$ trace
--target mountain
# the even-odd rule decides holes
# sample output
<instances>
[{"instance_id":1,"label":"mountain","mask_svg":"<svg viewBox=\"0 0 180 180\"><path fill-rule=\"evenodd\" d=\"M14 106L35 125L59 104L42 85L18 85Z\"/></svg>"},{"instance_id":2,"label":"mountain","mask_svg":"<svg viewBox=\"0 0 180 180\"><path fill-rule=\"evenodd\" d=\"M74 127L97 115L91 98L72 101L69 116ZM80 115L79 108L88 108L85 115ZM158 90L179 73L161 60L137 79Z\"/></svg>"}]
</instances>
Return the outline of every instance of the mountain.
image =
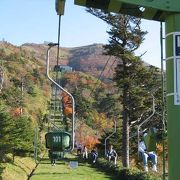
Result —
<instances>
[{"instance_id":1,"label":"mountain","mask_svg":"<svg viewBox=\"0 0 180 180\"><path fill-rule=\"evenodd\" d=\"M81 71L87 73L96 77L99 77L101 74L101 80L106 79L112 79L114 70L117 64L116 58L104 55L103 54L104 52L102 44L93 44L91 45L83 46L79 47L69 48L60 47L59 53L60 55L58 64L63 65L67 65L72 67L74 71ZM42 62L44 62L44 61L46 57L46 53L48 46L44 44L32 44L26 43L21 46L21 48L29 52L31 52L36 59ZM51 65L56 65L57 63L57 47L53 47L50 53L50 57Z\"/></svg>"},{"instance_id":2,"label":"mountain","mask_svg":"<svg viewBox=\"0 0 180 180\"><path fill-rule=\"evenodd\" d=\"M19 111L19 108L22 104L22 93L23 95L23 100L24 106L22 110L32 115L33 120L37 119L40 109L45 109L47 101L50 96L50 87L47 79L45 73L45 63L48 46L44 44L27 43L20 46L15 46L8 42L4 41L0 41L0 60L1 64L0 66L2 73L0 70L0 87L2 87L0 90L1 95L0 100L2 104L8 105L13 112ZM108 82L112 82L111 79L113 76L113 69L115 68L116 64L115 58L103 55L103 44L92 44L92 45L70 48L65 48L61 47L60 52L59 65L68 65L72 67L74 71L81 72L97 77L101 80ZM57 63L57 47L52 47L50 54L50 63L52 70ZM89 80L84 80L91 84L94 84ZM93 83L97 83L97 81L94 77Z\"/></svg>"},{"instance_id":3,"label":"mountain","mask_svg":"<svg viewBox=\"0 0 180 180\"><path fill-rule=\"evenodd\" d=\"M73 71L80 71L94 76L106 82L112 82L113 74L114 74L114 70L118 62L118 59L114 57L105 55L104 54L103 44L94 44L85 46L68 48L64 47L60 47L59 51L59 55L58 64L61 65L67 65L72 67ZM32 57L38 61L40 63L44 64L44 68L45 66L46 55L48 47L46 44L44 44L26 43L18 47L11 44L7 42L0 41L0 48L2 48L6 49L7 53L12 53L16 52L16 53L24 51L24 52L28 57ZM53 70L54 66L57 64L57 47L52 47L50 53L50 65ZM145 63L144 64L145 66L149 66L149 64Z\"/></svg>"}]
</instances>

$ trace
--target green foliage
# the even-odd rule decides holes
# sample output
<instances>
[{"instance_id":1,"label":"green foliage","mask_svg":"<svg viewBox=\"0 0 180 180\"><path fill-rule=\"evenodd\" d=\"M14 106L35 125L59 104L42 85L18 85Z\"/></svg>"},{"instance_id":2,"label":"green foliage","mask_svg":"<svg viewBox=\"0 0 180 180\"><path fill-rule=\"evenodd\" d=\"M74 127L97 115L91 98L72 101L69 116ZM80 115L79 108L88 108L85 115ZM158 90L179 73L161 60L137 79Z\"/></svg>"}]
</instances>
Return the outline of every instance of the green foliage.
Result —
<instances>
[{"instance_id":1,"label":"green foliage","mask_svg":"<svg viewBox=\"0 0 180 180\"><path fill-rule=\"evenodd\" d=\"M3 59L6 55L5 51L2 47L0 50L0 58L2 58Z\"/></svg>"},{"instance_id":2,"label":"green foliage","mask_svg":"<svg viewBox=\"0 0 180 180\"><path fill-rule=\"evenodd\" d=\"M141 115L143 113L151 109L152 105L152 98L151 94L155 95L155 92L160 92L159 85L160 81L161 83L161 78L160 73L158 69L152 66L148 67L143 65L142 61L137 57L132 56L127 58L128 57L124 56L126 61L125 66L124 68L122 64L118 65L116 69L116 75L114 80L117 82L117 85L120 89L124 89L126 86L126 91L128 91L128 93L126 103L126 107L129 112L130 121L134 121L138 119ZM161 100L161 96L158 96L158 101Z\"/></svg>"},{"instance_id":3,"label":"green foliage","mask_svg":"<svg viewBox=\"0 0 180 180\"><path fill-rule=\"evenodd\" d=\"M33 76L37 78L40 76L40 75L37 69L33 69L32 73L32 77Z\"/></svg>"},{"instance_id":4,"label":"green foliage","mask_svg":"<svg viewBox=\"0 0 180 180\"><path fill-rule=\"evenodd\" d=\"M0 137L1 135L0 142L0 152L2 156L2 157L9 152L14 153L13 151L32 151L33 149L33 138L34 134L33 130L32 121L28 118L24 116L23 116L16 118L12 118L9 114L9 113L6 109L8 108L6 107L0 106Z\"/></svg>"},{"instance_id":5,"label":"green foliage","mask_svg":"<svg viewBox=\"0 0 180 180\"><path fill-rule=\"evenodd\" d=\"M28 85L27 89L27 93L34 97L36 96L36 93L34 85Z\"/></svg>"},{"instance_id":6,"label":"green foliage","mask_svg":"<svg viewBox=\"0 0 180 180\"><path fill-rule=\"evenodd\" d=\"M10 116L7 110L6 111L7 107L1 106L0 107L0 147L1 159L6 153L11 152L14 145L14 139L13 134L14 126L14 122L12 118Z\"/></svg>"},{"instance_id":7,"label":"green foliage","mask_svg":"<svg viewBox=\"0 0 180 180\"><path fill-rule=\"evenodd\" d=\"M22 99L21 98L21 93L20 88L16 88L15 86L11 86L11 88L4 88L3 91L2 96L3 100L7 103L5 104L12 107L19 107L21 104Z\"/></svg>"},{"instance_id":8,"label":"green foliage","mask_svg":"<svg viewBox=\"0 0 180 180\"><path fill-rule=\"evenodd\" d=\"M152 174L149 174L134 168L133 169L123 168L122 165L118 165L118 167L115 167L114 164L108 162L106 159L102 158L98 158L96 165L96 168L100 168L98 169L105 171L106 173L113 174L117 176L117 179L130 180L158 180L163 179L160 176Z\"/></svg>"},{"instance_id":9,"label":"green foliage","mask_svg":"<svg viewBox=\"0 0 180 180\"><path fill-rule=\"evenodd\" d=\"M82 90L81 88L77 88L76 90L75 88L74 95L74 96L76 104L76 111L79 117L83 117L86 118L86 112L91 111L92 105L92 103L87 98L82 96Z\"/></svg>"},{"instance_id":10,"label":"green foliage","mask_svg":"<svg viewBox=\"0 0 180 180\"><path fill-rule=\"evenodd\" d=\"M14 143L14 147L15 151L21 150L24 151L33 151L33 144L34 132L31 119L25 116L21 116L15 119L14 132L13 132L15 140Z\"/></svg>"},{"instance_id":11,"label":"green foliage","mask_svg":"<svg viewBox=\"0 0 180 180\"><path fill-rule=\"evenodd\" d=\"M129 164L128 160L129 158L129 125L133 122L137 121L141 115L146 113L146 117L153 111L149 111L149 109L152 109L152 92L154 95L154 91L156 91L160 81L160 74L157 69L152 66L148 67L143 64L140 58L135 56L133 52L141 45L147 32L143 31L140 26L141 20L135 17L127 15L118 14L110 13L106 13L99 10L92 9L88 9L87 11L106 22L111 26L108 32L109 36L109 44L105 45L106 54L114 56L118 58L119 62L116 68L114 80L121 94L120 100L123 107L122 112L123 116L122 127L122 155L123 165L128 168ZM135 123L138 124L139 122ZM157 98L160 99L160 97Z\"/></svg>"}]
</instances>

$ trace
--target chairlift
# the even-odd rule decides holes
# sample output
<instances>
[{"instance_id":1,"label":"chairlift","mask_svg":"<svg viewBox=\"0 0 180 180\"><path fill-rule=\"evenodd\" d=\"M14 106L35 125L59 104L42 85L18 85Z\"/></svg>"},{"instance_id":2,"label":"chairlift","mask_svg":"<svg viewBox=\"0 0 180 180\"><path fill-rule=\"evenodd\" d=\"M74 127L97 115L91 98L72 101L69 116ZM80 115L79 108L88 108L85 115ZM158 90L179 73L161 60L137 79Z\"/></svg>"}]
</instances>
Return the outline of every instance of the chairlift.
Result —
<instances>
[{"instance_id":1,"label":"chairlift","mask_svg":"<svg viewBox=\"0 0 180 180\"><path fill-rule=\"evenodd\" d=\"M151 114L149 115L151 116L149 116L143 121L138 125L137 124L137 128L138 142L138 146L139 148L140 136L140 129L143 124L149 122L154 115L155 113L155 99L153 94L151 94L152 98L152 102L153 100L152 105L152 110L153 110ZM138 152L138 156L139 158L139 154Z\"/></svg>"},{"instance_id":2,"label":"chairlift","mask_svg":"<svg viewBox=\"0 0 180 180\"><path fill-rule=\"evenodd\" d=\"M49 43L48 45L49 47L47 51L46 60L46 74L48 78L54 85L65 93L69 95L72 101L72 130L71 134L67 132L63 132L60 128L58 131L53 132L49 132L45 135L46 139L46 147L52 150L58 151L56 150L62 151L66 150L67 151L73 150L74 148L74 107L75 105L73 96L59 84L50 77L49 72L49 59L50 49L53 47L58 45L58 43Z\"/></svg>"},{"instance_id":3,"label":"chairlift","mask_svg":"<svg viewBox=\"0 0 180 180\"><path fill-rule=\"evenodd\" d=\"M61 90L62 91L67 94L71 98L72 104L72 127L71 134L68 132L61 130L63 129L58 129L54 121L54 125L57 129L57 131L50 132L46 133L45 137L46 141L46 147L52 151L56 152L59 151L61 152L73 150L74 148L74 136L75 138L74 129L75 124L74 121L74 114L75 104L73 96L66 90L61 86L57 79L57 73L56 76L56 81L51 78L49 74L49 59L50 49L55 46L57 46L57 64L55 67L56 71L61 70L59 64L58 65L59 55L60 35L60 31L61 15L65 14L64 13L65 4L65 0L60 0L62 1L56 0L55 3L55 7L56 11L59 16L58 33L58 43L48 43L49 48L48 46L46 57L46 74L48 78L55 87L55 99L57 95L57 89ZM56 98L53 105L54 105L55 110L57 109L56 104Z\"/></svg>"},{"instance_id":4,"label":"chairlift","mask_svg":"<svg viewBox=\"0 0 180 180\"><path fill-rule=\"evenodd\" d=\"M60 132L56 131L58 132L50 132L46 133L45 137L46 141L46 148L51 149L53 151L58 151L62 152L66 150L66 151L70 150L71 146L71 134L70 134L67 132Z\"/></svg>"},{"instance_id":5,"label":"chairlift","mask_svg":"<svg viewBox=\"0 0 180 180\"><path fill-rule=\"evenodd\" d=\"M57 72L63 72L61 73L68 72L72 72L72 67L65 65L55 65L54 67L54 71Z\"/></svg>"}]
</instances>

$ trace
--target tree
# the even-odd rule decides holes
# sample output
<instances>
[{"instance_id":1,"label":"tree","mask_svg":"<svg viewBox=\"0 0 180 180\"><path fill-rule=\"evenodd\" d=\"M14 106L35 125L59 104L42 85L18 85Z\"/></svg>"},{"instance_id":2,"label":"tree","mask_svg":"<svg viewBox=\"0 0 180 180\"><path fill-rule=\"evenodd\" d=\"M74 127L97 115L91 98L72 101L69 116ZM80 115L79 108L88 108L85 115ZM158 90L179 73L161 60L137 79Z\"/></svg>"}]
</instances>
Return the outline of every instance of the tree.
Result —
<instances>
[{"instance_id":1,"label":"tree","mask_svg":"<svg viewBox=\"0 0 180 180\"><path fill-rule=\"evenodd\" d=\"M62 97L63 107L64 115L68 117L70 116L71 118L72 114L72 99L71 98L67 93L63 92L62 93Z\"/></svg>"},{"instance_id":2,"label":"tree","mask_svg":"<svg viewBox=\"0 0 180 180\"><path fill-rule=\"evenodd\" d=\"M133 103L138 98L130 95L140 92L140 88L136 88L138 83L136 75L138 67L143 65L137 62L141 59L134 56L133 52L138 48L143 41L145 36L146 32L141 30L140 23L141 25L141 20L137 18L131 16L111 13L105 13L99 10L88 9L88 13L89 12L99 18L108 23L111 27L108 33L110 37L109 44L105 46L107 56L108 55L112 55L118 57L120 60L116 70L115 78L114 79L122 93L121 99L123 107L123 111L122 116L123 114L122 131L122 162L124 167L129 167L129 136L130 112L131 108L134 108ZM131 88L134 92L132 93ZM140 102L144 101L142 99ZM136 64L136 69L135 67Z\"/></svg>"},{"instance_id":3,"label":"tree","mask_svg":"<svg viewBox=\"0 0 180 180\"><path fill-rule=\"evenodd\" d=\"M12 152L12 148L14 147L14 138L12 134L13 133L13 129L14 123L8 112L9 111L7 111L5 106L0 106L0 152L2 159L6 153Z\"/></svg>"},{"instance_id":4,"label":"tree","mask_svg":"<svg viewBox=\"0 0 180 180\"><path fill-rule=\"evenodd\" d=\"M123 164L125 167L129 167L129 126L132 122L137 120L140 116L146 112L148 112L147 117L153 111L148 109L152 109L152 94L156 95L155 94L156 91L160 91L159 87L160 81L161 83L160 71L156 68L152 66L145 66L139 57L134 56L131 52L130 52L120 56L122 60L122 63L119 63L116 69L116 73L114 79L119 89L122 90L122 94L121 99L123 106L123 111L122 134L122 160Z\"/></svg>"},{"instance_id":5,"label":"tree","mask_svg":"<svg viewBox=\"0 0 180 180\"><path fill-rule=\"evenodd\" d=\"M25 116L21 116L15 119L14 120L14 125L12 133L14 137L14 148L15 152L28 152L33 151L33 146L34 134L34 130L33 128L31 119Z\"/></svg>"},{"instance_id":6,"label":"tree","mask_svg":"<svg viewBox=\"0 0 180 180\"><path fill-rule=\"evenodd\" d=\"M17 88L13 86L10 86L10 88L8 87L9 88L5 88L4 93L3 91L2 97L5 101L7 105L8 105L15 108L20 107L22 103L21 93L20 89Z\"/></svg>"},{"instance_id":7,"label":"tree","mask_svg":"<svg viewBox=\"0 0 180 180\"><path fill-rule=\"evenodd\" d=\"M33 149L33 140L34 134L33 129L32 122L28 117L22 116L14 118L11 117L9 112L7 111L7 107L1 106L0 107L0 152L2 156L2 158L5 154L9 153L13 153L13 154L18 151L19 152L25 152L32 151Z\"/></svg>"}]
</instances>

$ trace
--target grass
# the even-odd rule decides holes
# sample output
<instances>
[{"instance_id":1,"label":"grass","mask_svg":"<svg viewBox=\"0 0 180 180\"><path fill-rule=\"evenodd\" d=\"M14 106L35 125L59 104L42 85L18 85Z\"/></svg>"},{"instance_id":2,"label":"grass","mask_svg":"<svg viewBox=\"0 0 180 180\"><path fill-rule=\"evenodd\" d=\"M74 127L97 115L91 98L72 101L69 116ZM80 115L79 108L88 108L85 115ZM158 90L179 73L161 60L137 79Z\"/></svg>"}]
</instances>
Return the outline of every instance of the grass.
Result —
<instances>
[{"instance_id":1,"label":"grass","mask_svg":"<svg viewBox=\"0 0 180 180\"><path fill-rule=\"evenodd\" d=\"M28 175L30 174L32 170L35 166L35 162L31 159L33 158L27 157L20 157L16 156L15 159L15 161L10 163L11 162L7 163L2 163L5 168L3 170L1 177L4 180L26 180Z\"/></svg>"},{"instance_id":2,"label":"grass","mask_svg":"<svg viewBox=\"0 0 180 180\"><path fill-rule=\"evenodd\" d=\"M107 160L103 158L99 158L94 166L83 159L70 154L66 154L66 158L62 160L57 161L56 166L52 166L49 159L46 155L39 163L36 169L34 169L36 165L33 159L29 157L20 157L16 156L14 162L12 162L12 156L8 156L8 159L7 163L0 163L0 172L1 173L0 179L5 180L28 180L26 179L35 180L44 180L48 179L53 180L109 180L107 179L116 180L120 179L125 180L125 179L130 180L146 180L156 180L162 178L156 174L150 174L152 173L147 174L137 169L124 169L121 164L118 164L118 167L114 167L113 164L107 162ZM74 161L78 162L78 167L72 169L69 165L70 161ZM29 175L32 173L31 177Z\"/></svg>"},{"instance_id":3,"label":"grass","mask_svg":"<svg viewBox=\"0 0 180 180\"><path fill-rule=\"evenodd\" d=\"M69 162L72 161L77 161L77 158L72 157L68 157L68 159L58 161L56 165L57 166L52 166L48 158L42 160L38 166L38 167L30 178L30 180L47 180L45 179L58 180L105 180L112 179L114 178L109 175L108 175L103 172L99 171L90 164L86 163L88 162L83 162L82 160L78 162L78 167L76 168L72 168L69 166Z\"/></svg>"}]
</instances>

